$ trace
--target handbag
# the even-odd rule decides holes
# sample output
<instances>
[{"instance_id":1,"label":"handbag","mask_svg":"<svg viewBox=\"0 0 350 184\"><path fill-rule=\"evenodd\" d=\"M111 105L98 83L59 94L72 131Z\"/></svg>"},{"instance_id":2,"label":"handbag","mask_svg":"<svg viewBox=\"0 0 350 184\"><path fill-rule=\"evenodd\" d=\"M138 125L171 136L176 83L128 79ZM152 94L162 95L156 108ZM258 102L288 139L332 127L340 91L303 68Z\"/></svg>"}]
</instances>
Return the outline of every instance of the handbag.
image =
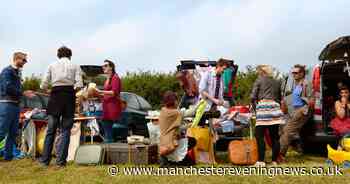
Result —
<instances>
[{"instance_id":1,"label":"handbag","mask_svg":"<svg viewBox=\"0 0 350 184\"><path fill-rule=\"evenodd\" d=\"M230 162L236 165L251 165L255 164L258 160L258 149L256 140L252 135L252 126L250 123L250 135L248 138L241 140L235 140L230 142L228 148L228 154Z\"/></svg>"}]
</instances>

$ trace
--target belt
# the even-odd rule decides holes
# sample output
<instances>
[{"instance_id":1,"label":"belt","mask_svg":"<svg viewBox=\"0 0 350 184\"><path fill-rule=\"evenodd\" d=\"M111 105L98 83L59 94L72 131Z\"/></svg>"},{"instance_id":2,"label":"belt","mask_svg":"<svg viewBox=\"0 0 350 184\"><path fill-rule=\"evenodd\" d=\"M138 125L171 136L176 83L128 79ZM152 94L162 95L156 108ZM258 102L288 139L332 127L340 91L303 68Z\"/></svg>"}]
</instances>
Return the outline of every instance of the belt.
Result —
<instances>
[{"instance_id":1,"label":"belt","mask_svg":"<svg viewBox=\"0 0 350 184\"><path fill-rule=\"evenodd\" d=\"M294 109L299 109L305 107L307 105L302 105L304 106L294 106L293 105Z\"/></svg>"},{"instance_id":2,"label":"belt","mask_svg":"<svg viewBox=\"0 0 350 184\"><path fill-rule=\"evenodd\" d=\"M18 98L10 96L3 96L1 97L0 98L0 102L6 103L11 102L11 103L15 103L19 104L20 100Z\"/></svg>"},{"instance_id":3,"label":"belt","mask_svg":"<svg viewBox=\"0 0 350 184\"><path fill-rule=\"evenodd\" d=\"M0 103L13 103L17 105L19 105L19 101L11 100L0 100Z\"/></svg>"}]
</instances>

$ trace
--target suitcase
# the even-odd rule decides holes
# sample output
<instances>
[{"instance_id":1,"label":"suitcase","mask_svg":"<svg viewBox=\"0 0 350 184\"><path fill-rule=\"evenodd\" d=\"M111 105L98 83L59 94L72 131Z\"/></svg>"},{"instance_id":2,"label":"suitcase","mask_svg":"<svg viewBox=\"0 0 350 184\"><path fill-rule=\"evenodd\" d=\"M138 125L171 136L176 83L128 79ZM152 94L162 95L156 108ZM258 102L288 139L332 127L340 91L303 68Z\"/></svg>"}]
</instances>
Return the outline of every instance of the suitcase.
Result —
<instances>
[{"instance_id":1,"label":"suitcase","mask_svg":"<svg viewBox=\"0 0 350 184\"><path fill-rule=\"evenodd\" d=\"M158 146L154 144L155 145L151 145L139 144L131 145L124 143L112 143L108 144L104 144L103 146L106 152L105 159L105 163L108 164L132 164L141 165L154 164L158 163L159 158L158 153Z\"/></svg>"},{"instance_id":2,"label":"suitcase","mask_svg":"<svg viewBox=\"0 0 350 184\"><path fill-rule=\"evenodd\" d=\"M79 165L99 165L104 163L105 153L104 147L101 145L81 145L83 146L79 146L75 155L75 157L74 162Z\"/></svg>"},{"instance_id":3,"label":"suitcase","mask_svg":"<svg viewBox=\"0 0 350 184\"><path fill-rule=\"evenodd\" d=\"M250 122L250 134L249 138L241 140L235 140L230 142L228 148L228 154L230 162L236 165L251 165L255 164L258 160L258 151L256 139L252 137L252 126Z\"/></svg>"}]
</instances>

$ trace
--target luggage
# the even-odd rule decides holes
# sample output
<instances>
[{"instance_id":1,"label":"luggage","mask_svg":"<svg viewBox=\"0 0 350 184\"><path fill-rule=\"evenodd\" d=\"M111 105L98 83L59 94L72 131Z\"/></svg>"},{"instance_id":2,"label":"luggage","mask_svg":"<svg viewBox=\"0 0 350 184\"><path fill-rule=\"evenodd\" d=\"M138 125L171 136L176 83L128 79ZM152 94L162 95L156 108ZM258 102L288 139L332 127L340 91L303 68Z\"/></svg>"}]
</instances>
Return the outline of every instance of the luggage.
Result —
<instances>
[{"instance_id":1,"label":"luggage","mask_svg":"<svg viewBox=\"0 0 350 184\"><path fill-rule=\"evenodd\" d=\"M145 136L131 135L133 136L128 136L127 139L127 143L130 144L148 144L146 145L150 144L150 140L149 139L144 137Z\"/></svg>"},{"instance_id":2,"label":"luggage","mask_svg":"<svg viewBox=\"0 0 350 184\"><path fill-rule=\"evenodd\" d=\"M231 141L228 148L229 158L231 162L232 163L236 165L252 165L256 163L258 159L258 155L257 144L255 139L251 139L246 140L237 140Z\"/></svg>"},{"instance_id":3,"label":"luggage","mask_svg":"<svg viewBox=\"0 0 350 184\"><path fill-rule=\"evenodd\" d=\"M37 146L36 141L37 143L36 129L35 125L33 121L34 120L27 120L26 119L25 124L22 130L21 149L22 153L23 152L30 157L35 158L37 155Z\"/></svg>"},{"instance_id":4,"label":"luggage","mask_svg":"<svg viewBox=\"0 0 350 184\"><path fill-rule=\"evenodd\" d=\"M228 148L228 153L230 162L236 165L251 165L255 164L258 160L258 151L256 139L252 137L252 126L250 123L250 136L248 139L240 140L235 140L230 142Z\"/></svg>"},{"instance_id":5,"label":"luggage","mask_svg":"<svg viewBox=\"0 0 350 184\"><path fill-rule=\"evenodd\" d=\"M72 130L71 128L71 133L69 147L68 152L67 161L73 161L77 150L78 149L80 144L81 130L81 123L79 122L75 123L74 124Z\"/></svg>"},{"instance_id":6,"label":"luggage","mask_svg":"<svg viewBox=\"0 0 350 184\"><path fill-rule=\"evenodd\" d=\"M124 143L111 143L109 144L103 144L103 146L106 152L105 159L105 163L108 164L134 164L139 165L154 164L158 163L159 158L158 153L158 146L156 145L151 145L139 144L131 145Z\"/></svg>"},{"instance_id":7,"label":"luggage","mask_svg":"<svg viewBox=\"0 0 350 184\"><path fill-rule=\"evenodd\" d=\"M104 163L105 153L104 147L101 145L83 145L78 147L75 157L74 162L79 165L97 165L102 164Z\"/></svg>"}]
</instances>

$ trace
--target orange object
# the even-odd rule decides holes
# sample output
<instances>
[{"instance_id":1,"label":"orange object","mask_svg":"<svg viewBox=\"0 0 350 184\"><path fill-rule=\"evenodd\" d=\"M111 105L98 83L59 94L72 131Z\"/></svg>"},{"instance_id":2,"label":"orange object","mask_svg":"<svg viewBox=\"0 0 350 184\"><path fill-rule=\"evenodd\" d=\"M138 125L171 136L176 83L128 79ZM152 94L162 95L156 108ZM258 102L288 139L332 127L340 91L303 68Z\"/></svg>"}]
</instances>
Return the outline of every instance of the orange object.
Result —
<instances>
[{"instance_id":1,"label":"orange object","mask_svg":"<svg viewBox=\"0 0 350 184\"><path fill-rule=\"evenodd\" d=\"M231 141L228 147L228 153L230 162L236 165L251 165L255 164L258 160L258 152L257 143L255 139L250 139L248 140L237 140Z\"/></svg>"}]
</instances>

